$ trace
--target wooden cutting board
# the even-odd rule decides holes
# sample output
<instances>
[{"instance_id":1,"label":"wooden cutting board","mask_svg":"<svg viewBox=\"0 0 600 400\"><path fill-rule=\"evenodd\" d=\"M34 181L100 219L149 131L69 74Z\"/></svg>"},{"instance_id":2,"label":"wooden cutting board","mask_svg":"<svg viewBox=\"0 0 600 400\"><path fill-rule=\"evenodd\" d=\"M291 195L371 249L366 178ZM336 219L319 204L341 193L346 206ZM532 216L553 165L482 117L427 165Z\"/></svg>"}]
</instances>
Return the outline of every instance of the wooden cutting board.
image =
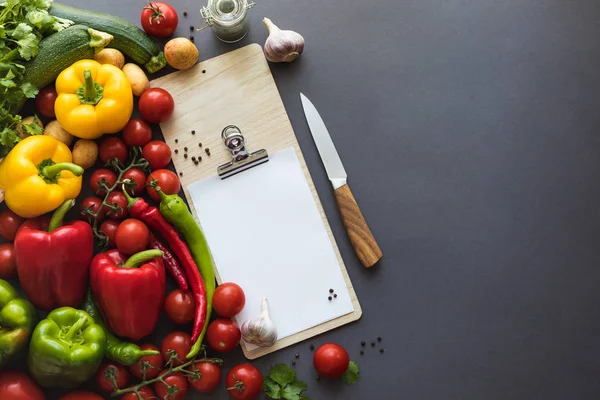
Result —
<instances>
[{"instance_id":1,"label":"wooden cutting board","mask_svg":"<svg viewBox=\"0 0 600 400\"><path fill-rule=\"evenodd\" d=\"M217 167L231 160L230 154L222 143L221 132L225 126L232 124L241 128L249 152L264 148L270 153L290 147L294 148L329 236L352 300L354 312L280 340L273 347L250 350L242 343L243 352L247 358L254 359L357 320L361 317L362 311L304 159L260 44L253 44L198 64L189 70L176 72L151 81L151 86L164 88L172 94L176 105L173 117L161 126L165 140L174 151L173 160L187 198L191 199L187 188L189 184L216 175ZM192 156L203 160L197 165L191 160ZM190 206L198 221L197 215L190 200ZM219 285L221 281L217 269L216 275ZM210 157L205 151L210 149Z\"/></svg>"}]
</instances>

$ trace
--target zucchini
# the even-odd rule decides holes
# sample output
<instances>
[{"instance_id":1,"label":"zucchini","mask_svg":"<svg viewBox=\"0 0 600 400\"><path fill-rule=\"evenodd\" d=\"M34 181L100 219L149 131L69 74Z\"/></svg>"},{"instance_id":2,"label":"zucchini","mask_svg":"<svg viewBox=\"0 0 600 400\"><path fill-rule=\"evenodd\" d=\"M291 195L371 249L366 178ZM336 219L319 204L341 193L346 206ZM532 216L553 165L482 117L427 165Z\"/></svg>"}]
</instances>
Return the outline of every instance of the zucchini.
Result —
<instances>
[{"instance_id":1,"label":"zucchini","mask_svg":"<svg viewBox=\"0 0 600 400\"><path fill-rule=\"evenodd\" d=\"M54 16L67 19L73 21L78 24L84 24L92 28L104 31L114 36L113 40L108 47L117 49L128 56L136 63L144 66L150 74L158 71L166 65L166 61L163 53L161 52L157 42L148 36L139 28L122 18L103 13L86 10L54 2L49 12Z\"/></svg>"},{"instance_id":2,"label":"zucchini","mask_svg":"<svg viewBox=\"0 0 600 400\"><path fill-rule=\"evenodd\" d=\"M33 84L38 90L54 82L60 73L75 62L84 59L92 59L95 53L101 50L112 40L112 36L104 32L100 32L83 25L74 25L65 29L55 33L45 38L39 42L39 51L36 57L27 62L25 66L26 69L23 78L23 82L27 82ZM18 112L24 104L24 101L12 107L13 112Z\"/></svg>"}]
</instances>

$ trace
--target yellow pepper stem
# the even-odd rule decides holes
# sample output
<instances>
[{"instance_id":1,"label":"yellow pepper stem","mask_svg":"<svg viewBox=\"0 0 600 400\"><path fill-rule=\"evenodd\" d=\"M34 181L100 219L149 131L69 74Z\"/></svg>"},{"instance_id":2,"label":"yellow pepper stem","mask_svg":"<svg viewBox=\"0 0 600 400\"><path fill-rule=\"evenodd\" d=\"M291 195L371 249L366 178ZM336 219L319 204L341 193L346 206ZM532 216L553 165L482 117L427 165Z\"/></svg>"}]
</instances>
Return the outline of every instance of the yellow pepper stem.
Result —
<instances>
[{"instance_id":1,"label":"yellow pepper stem","mask_svg":"<svg viewBox=\"0 0 600 400\"><path fill-rule=\"evenodd\" d=\"M52 184L57 183L60 176L60 174L63 170L67 170L71 172L76 176L80 176L84 173L84 169L81 167L72 163L54 163L51 159L47 159L42 162L38 167L39 174L45 182Z\"/></svg>"},{"instance_id":2,"label":"yellow pepper stem","mask_svg":"<svg viewBox=\"0 0 600 400\"><path fill-rule=\"evenodd\" d=\"M91 72L88 68L84 72L84 83L77 92L77 96L82 104L87 104L94 105L98 103L102 98L103 94L103 87L99 84L93 80Z\"/></svg>"}]
</instances>

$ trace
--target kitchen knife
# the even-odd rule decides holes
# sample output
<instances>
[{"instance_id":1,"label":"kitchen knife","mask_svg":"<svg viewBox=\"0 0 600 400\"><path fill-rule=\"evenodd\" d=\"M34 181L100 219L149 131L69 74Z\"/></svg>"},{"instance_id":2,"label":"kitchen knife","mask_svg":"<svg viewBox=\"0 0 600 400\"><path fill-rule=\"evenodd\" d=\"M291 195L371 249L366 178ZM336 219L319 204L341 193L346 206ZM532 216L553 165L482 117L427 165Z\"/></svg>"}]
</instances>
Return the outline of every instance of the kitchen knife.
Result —
<instances>
[{"instance_id":1,"label":"kitchen knife","mask_svg":"<svg viewBox=\"0 0 600 400\"><path fill-rule=\"evenodd\" d=\"M306 118L315 143L334 189L334 193L343 222L353 247L363 266L367 268L371 267L381 259L382 252L373 236L347 183L347 175L341 160L328 131L320 115L310 100L301 93L300 95Z\"/></svg>"}]
</instances>

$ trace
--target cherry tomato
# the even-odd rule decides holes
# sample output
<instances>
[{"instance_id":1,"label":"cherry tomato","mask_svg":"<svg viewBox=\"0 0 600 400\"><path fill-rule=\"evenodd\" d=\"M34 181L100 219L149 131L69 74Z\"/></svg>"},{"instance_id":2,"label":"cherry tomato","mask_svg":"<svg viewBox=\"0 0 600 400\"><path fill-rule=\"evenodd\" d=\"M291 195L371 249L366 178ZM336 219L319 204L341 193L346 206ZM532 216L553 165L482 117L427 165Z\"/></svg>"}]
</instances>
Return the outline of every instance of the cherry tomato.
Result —
<instances>
[{"instance_id":1,"label":"cherry tomato","mask_svg":"<svg viewBox=\"0 0 600 400\"><path fill-rule=\"evenodd\" d=\"M115 377L117 388L120 389L126 388L130 380L130 375L126 367L116 362L105 360L100 366L96 373L95 380L96 378L96 384L100 390L107 393L111 393L116 390L113 386L111 380L107 379L107 374L110 369L112 369Z\"/></svg>"},{"instance_id":2,"label":"cherry tomato","mask_svg":"<svg viewBox=\"0 0 600 400\"><path fill-rule=\"evenodd\" d=\"M163 193L168 194L176 194L180 192L181 186L179 179L175 173L169 170L163 169L158 169L160 170L153 171L148 177L146 181L147 187L146 189L149 197L158 202L160 201L160 197L156 190L148 185L154 180L158 180L158 185Z\"/></svg>"},{"instance_id":3,"label":"cherry tomato","mask_svg":"<svg viewBox=\"0 0 600 400\"><path fill-rule=\"evenodd\" d=\"M123 173L123 181L127 180L131 180L137 185L132 187L130 186L126 189L129 195L138 196L144 193L146 180L146 175L143 170L137 168L133 168Z\"/></svg>"},{"instance_id":4,"label":"cherry tomato","mask_svg":"<svg viewBox=\"0 0 600 400\"><path fill-rule=\"evenodd\" d=\"M50 118L55 118L54 106L57 96L58 98L57 92L54 86L50 85L45 87L39 91L35 98L36 106L39 113L44 116Z\"/></svg>"},{"instance_id":5,"label":"cherry tomato","mask_svg":"<svg viewBox=\"0 0 600 400\"><path fill-rule=\"evenodd\" d=\"M103 400L105 399L101 396L92 392L86 391L74 391L76 392L71 392L59 398L58 400Z\"/></svg>"},{"instance_id":6,"label":"cherry tomato","mask_svg":"<svg viewBox=\"0 0 600 400\"><path fill-rule=\"evenodd\" d=\"M206 393L214 391L219 385L221 378L221 368L218 364L207 362L195 362L192 366L188 367L188 371L192 372L197 371L200 373L200 378L196 380L191 376L188 375L188 380L194 389L199 392Z\"/></svg>"},{"instance_id":7,"label":"cherry tomato","mask_svg":"<svg viewBox=\"0 0 600 400\"><path fill-rule=\"evenodd\" d=\"M207 330L206 339L211 349L218 352L225 352L233 350L239 343L241 338L241 332L236 323L232 320L223 318L219 318L211 322Z\"/></svg>"},{"instance_id":8,"label":"cherry tomato","mask_svg":"<svg viewBox=\"0 0 600 400\"><path fill-rule=\"evenodd\" d=\"M331 343L320 346L315 352L313 358L313 365L319 374L327 378L339 378L345 373L348 368L350 359L346 349L336 344Z\"/></svg>"},{"instance_id":9,"label":"cherry tomato","mask_svg":"<svg viewBox=\"0 0 600 400\"><path fill-rule=\"evenodd\" d=\"M82 202L80 207L80 211L81 215L85 217L90 223L93 221L93 218L83 212L87 209L91 209L92 213L93 212L97 214L103 201L98 197L94 196L90 196L85 198ZM102 207L102 210L98 216L98 220L101 221L104 219L108 210L106 207Z\"/></svg>"},{"instance_id":10,"label":"cherry tomato","mask_svg":"<svg viewBox=\"0 0 600 400\"><path fill-rule=\"evenodd\" d=\"M127 147L123 141L117 137L111 136L103 139L99 146L99 155L101 160L105 163L107 163L109 159L116 157L120 162L124 164L127 160L128 152Z\"/></svg>"},{"instance_id":11,"label":"cherry tomato","mask_svg":"<svg viewBox=\"0 0 600 400\"><path fill-rule=\"evenodd\" d=\"M158 398L162 399L175 400L183 400L185 397L189 389L189 383L185 375L181 372L175 372L164 378L163 379L165 383L158 381L160 382L155 383L154 389ZM166 385L175 387L178 389L175 395L170 395L167 397L168 392L168 388ZM164 370L160 373L162 375L168 372L168 370Z\"/></svg>"},{"instance_id":12,"label":"cherry tomato","mask_svg":"<svg viewBox=\"0 0 600 400\"><path fill-rule=\"evenodd\" d=\"M45 400L45 396L41 389L37 385L27 374L19 371L4 371L0 373L0 399L23 400Z\"/></svg>"},{"instance_id":13,"label":"cherry tomato","mask_svg":"<svg viewBox=\"0 0 600 400\"><path fill-rule=\"evenodd\" d=\"M130 120L125 127L122 134L122 139L128 147L138 146L142 147L151 141L152 135L151 127L146 122L141 119L134 118Z\"/></svg>"},{"instance_id":14,"label":"cherry tomato","mask_svg":"<svg viewBox=\"0 0 600 400\"><path fill-rule=\"evenodd\" d=\"M153 390L147 386L143 387L138 390L138 394L140 395L143 400L155 400L156 396ZM125 394L119 399L122 400L139 400L139 396L132 392L130 392Z\"/></svg>"},{"instance_id":15,"label":"cherry tomato","mask_svg":"<svg viewBox=\"0 0 600 400\"><path fill-rule=\"evenodd\" d=\"M192 322L194 318L194 302L192 293L188 292L184 292L179 289L175 289L165 298L165 310L168 317L174 322L178 324L184 324Z\"/></svg>"},{"instance_id":16,"label":"cherry tomato","mask_svg":"<svg viewBox=\"0 0 600 400\"><path fill-rule=\"evenodd\" d=\"M5 243L0 245L0 279L9 279L17 277L17 270L14 253L14 248L12 243Z\"/></svg>"},{"instance_id":17,"label":"cherry tomato","mask_svg":"<svg viewBox=\"0 0 600 400\"><path fill-rule=\"evenodd\" d=\"M139 220L130 218L121 222L116 231L115 236L115 243L118 250L127 255L133 255L146 249L147 247L150 236L150 232L147 226Z\"/></svg>"},{"instance_id":18,"label":"cherry tomato","mask_svg":"<svg viewBox=\"0 0 600 400\"><path fill-rule=\"evenodd\" d=\"M163 89L159 88L152 88L145 91L140 97L138 107L143 119L152 123L161 123L167 121L172 116L174 109L174 101L170 93Z\"/></svg>"},{"instance_id":19,"label":"cherry tomato","mask_svg":"<svg viewBox=\"0 0 600 400\"><path fill-rule=\"evenodd\" d=\"M117 176L113 171L106 168L101 168L94 171L90 177L89 184L93 191L96 195L104 197L107 193L105 189L99 189L99 183L103 178L106 185L109 189L117 182Z\"/></svg>"},{"instance_id":20,"label":"cherry tomato","mask_svg":"<svg viewBox=\"0 0 600 400\"><path fill-rule=\"evenodd\" d=\"M12 241L15 239L16 233L18 229L25 220L10 210L6 209L0 213L0 237L7 241Z\"/></svg>"},{"instance_id":21,"label":"cherry tomato","mask_svg":"<svg viewBox=\"0 0 600 400\"><path fill-rule=\"evenodd\" d=\"M243 364L239 364L230 369L226 376L226 387L230 397L241 400L252 400L257 399L260 394L262 389L263 379L261 372L254 366L250 364L244 363Z\"/></svg>"},{"instance_id":22,"label":"cherry tomato","mask_svg":"<svg viewBox=\"0 0 600 400\"><path fill-rule=\"evenodd\" d=\"M191 348L191 340L190 335L184 332L176 331L167 335L163 340L161 346L161 352L163 356L164 361L167 362L170 360L171 356L170 352L175 351L177 355L177 359L173 360L173 365L178 366L186 362L186 356L189 352Z\"/></svg>"},{"instance_id":23,"label":"cherry tomato","mask_svg":"<svg viewBox=\"0 0 600 400\"><path fill-rule=\"evenodd\" d=\"M35 217L36 218L26 220L19 228L17 232L22 229L26 228L35 230L48 231L50 220L50 216L46 215Z\"/></svg>"},{"instance_id":24,"label":"cherry tomato","mask_svg":"<svg viewBox=\"0 0 600 400\"><path fill-rule=\"evenodd\" d=\"M142 10L141 17L141 24L145 32L149 35L158 38L165 38L173 34L177 27L178 23L178 15L174 8L170 5L163 2L149 2L147 6Z\"/></svg>"},{"instance_id":25,"label":"cherry tomato","mask_svg":"<svg viewBox=\"0 0 600 400\"><path fill-rule=\"evenodd\" d=\"M128 203L127 199L123 193L115 191L108 196L106 200L108 204L113 205L120 207L120 210L116 212L110 209L107 209L107 216L111 218L118 219L118 220L123 219L128 215Z\"/></svg>"},{"instance_id":26,"label":"cherry tomato","mask_svg":"<svg viewBox=\"0 0 600 400\"><path fill-rule=\"evenodd\" d=\"M142 344L139 349L146 350L153 350L159 353L154 355L149 355L141 357L139 361L129 367L129 369L132 375L139 379L143 379L144 375L144 363L145 361L148 365L145 370L145 375L146 379L152 379L157 377L163 366L163 358L158 347L152 344Z\"/></svg>"},{"instance_id":27,"label":"cherry tomato","mask_svg":"<svg viewBox=\"0 0 600 400\"><path fill-rule=\"evenodd\" d=\"M229 282L219 285L213 294L213 307L218 314L223 317L233 317L242 311L245 304L245 295L241 287L234 283Z\"/></svg>"},{"instance_id":28,"label":"cherry tomato","mask_svg":"<svg viewBox=\"0 0 600 400\"><path fill-rule=\"evenodd\" d=\"M165 142L156 140L158 141L152 141L144 146L142 153L143 158L145 158L149 163L152 171L164 168L168 165L171 160L171 149Z\"/></svg>"},{"instance_id":29,"label":"cherry tomato","mask_svg":"<svg viewBox=\"0 0 600 400\"><path fill-rule=\"evenodd\" d=\"M105 234L108 238L109 242L108 241L108 246L112 248L113 247L115 246L115 234L118 227L120 223L120 221L114 220L109 220L103 221L99 228L99 230Z\"/></svg>"}]
</instances>

